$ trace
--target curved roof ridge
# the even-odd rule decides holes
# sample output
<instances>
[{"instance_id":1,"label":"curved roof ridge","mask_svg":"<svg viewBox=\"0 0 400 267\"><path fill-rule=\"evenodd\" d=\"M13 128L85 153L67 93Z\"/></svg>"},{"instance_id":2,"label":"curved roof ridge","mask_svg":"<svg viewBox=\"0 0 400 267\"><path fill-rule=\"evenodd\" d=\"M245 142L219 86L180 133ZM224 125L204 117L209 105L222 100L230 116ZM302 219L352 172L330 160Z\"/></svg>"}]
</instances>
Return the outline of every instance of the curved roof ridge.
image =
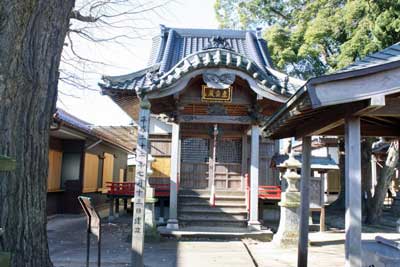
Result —
<instances>
[{"instance_id":1,"label":"curved roof ridge","mask_svg":"<svg viewBox=\"0 0 400 267\"><path fill-rule=\"evenodd\" d=\"M140 77L147 74L149 72L153 72L159 69L160 65L161 64L157 63L155 64L140 70L130 73L121 75L111 76L112 75L109 76L103 75L102 78L103 81L106 80L112 83L118 82L122 82Z\"/></svg>"},{"instance_id":2,"label":"curved roof ridge","mask_svg":"<svg viewBox=\"0 0 400 267\"><path fill-rule=\"evenodd\" d=\"M260 66L251 58L233 51L221 48L214 48L205 50L197 51L183 58L168 71L158 78L152 81L148 88L138 88L138 90L150 90L148 91L159 90L163 88L168 87L175 83L186 74L201 68L224 67L239 70L247 74L263 87L268 87L273 91L281 95L287 95L290 93L281 84L281 82L278 78L266 71L266 69Z\"/></svg>"},{"instance_id":3,"label":"curved roof ridge","mask_svg":"<svg viewBox=\"0 0 400 267\"><path fill-rule=\"evenodd\" d=\"M183 36L187 36L187 35L191 36L196 35L201 35L210 36L210 34L217 34L232 37L241 38L239 37L244 38L246 33L249 32L256 32L252 30L228 29L223 29L213 28L215 29L209 28L206 29L202 28L182 28L168 27L168 29L172 29L176 31L179 34Z\"/></svg>"},{"instance_id":4,"label":"curved roof ridge","mask_svg":"<svg viewBox=\"0 0 400 267\"><path fill-rule=\"evenodd\" d=\"M253 56L254 60L259 67L263 68L266 64L266 63L263 58L261 54L260 56L259 50L257 49L257 45L254 39L255 39L255 35L251 32L247 32L246 35L246 41L248 49L248 50L251 54Z\"/></svg>"}]
</instances>

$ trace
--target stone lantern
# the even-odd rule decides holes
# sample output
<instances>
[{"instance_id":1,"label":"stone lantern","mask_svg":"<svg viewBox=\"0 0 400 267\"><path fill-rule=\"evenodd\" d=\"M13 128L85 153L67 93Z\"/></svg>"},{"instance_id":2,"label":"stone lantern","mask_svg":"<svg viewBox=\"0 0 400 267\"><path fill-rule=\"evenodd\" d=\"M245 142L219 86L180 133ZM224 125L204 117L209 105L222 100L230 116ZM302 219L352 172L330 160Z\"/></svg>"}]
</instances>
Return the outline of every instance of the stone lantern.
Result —
<instances>
[{"instance_id":1,"label":"stone lantern","mask_svg":"<svg viewBox=\"0 0 400 267\"><path fill-rule=\"evenodd\" d=\"M294 151L292 150L287 160L283 164L286 169L283 177L287 182L287 186L286 191L282 193L281 197L281 201L278 203L281 207L281 211L279 227L278 231L275 235L273 241L275 244L281 247L286 247L297 246L298 242L299 220L300 195L299 188L299 182L301 177L298 173L298 171L301 167L301 162L294 158Z\"/></svg>"}]
</instances>

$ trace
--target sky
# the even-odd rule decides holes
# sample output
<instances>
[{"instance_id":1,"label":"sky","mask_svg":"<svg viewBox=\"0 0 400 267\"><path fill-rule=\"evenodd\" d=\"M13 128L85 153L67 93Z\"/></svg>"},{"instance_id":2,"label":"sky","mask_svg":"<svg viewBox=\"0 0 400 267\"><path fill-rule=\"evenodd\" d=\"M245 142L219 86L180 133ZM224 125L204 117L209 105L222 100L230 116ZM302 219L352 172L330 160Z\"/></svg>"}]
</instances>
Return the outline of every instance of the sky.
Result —
<instances>
[{"instance_id":1,"label":"sky","mask_svg":"<svg viewBox=\"0 0 400 267\"><path fill-rule=\"evenodd\" d=\"M59 95L57 107L61 108L85 121L97 125L128 125L132 120L107 96L102 96L99 88L97 84L101 81L101 75L120 75L136 71L146 66L150 54L151 42L151 38L159 33L159 25L163 24L168 27L191 28L217 28L218 26L213 7L215 0L176 0L157 10L157 14L152 12L145 15L145 21L138 23L131 27L143 28L147 28L142 30L137 30L143 37L139 39L125 40L122 46L113 42L106 42L99 44L89 44L80 38L73 39L73 47L79 54L94 60L102 62L102 64L92 64L89 62L72 63L66 55L60 68L68 70L73 65L78 66L80 75L91 89L76 88L76 86L62 82L59 83Z\"/></svg>"}]
</instances>

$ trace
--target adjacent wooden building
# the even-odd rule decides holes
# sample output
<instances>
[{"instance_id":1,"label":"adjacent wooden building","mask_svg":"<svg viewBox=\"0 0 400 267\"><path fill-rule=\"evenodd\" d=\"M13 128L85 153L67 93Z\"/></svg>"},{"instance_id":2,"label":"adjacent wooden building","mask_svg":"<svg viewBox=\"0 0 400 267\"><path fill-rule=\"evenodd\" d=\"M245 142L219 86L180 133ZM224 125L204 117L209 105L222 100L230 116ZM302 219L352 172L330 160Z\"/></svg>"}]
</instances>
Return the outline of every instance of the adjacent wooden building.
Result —
<instances>
[{"instance_id":1,"label":"adjacent wooden building","mask_svg":"<svg viewBox=\"0 0 400 267\"><path fill-rule=\"evenodd\" d=\"M50 141L48 175L47 198L47 211L48 215L59 213L76 213L81 212L81 208L77 200L77 196L84 194L92 197L98 205L104 204L106 200L107 187L105 183L115 181L125 181L127 173L127 160L128 154L133 154L136 141L136 128L129 126L120 127L108 126L94 126L68 113L59 108L53 116L53 122L50 131Z\"/></svg>"}]
</instances>

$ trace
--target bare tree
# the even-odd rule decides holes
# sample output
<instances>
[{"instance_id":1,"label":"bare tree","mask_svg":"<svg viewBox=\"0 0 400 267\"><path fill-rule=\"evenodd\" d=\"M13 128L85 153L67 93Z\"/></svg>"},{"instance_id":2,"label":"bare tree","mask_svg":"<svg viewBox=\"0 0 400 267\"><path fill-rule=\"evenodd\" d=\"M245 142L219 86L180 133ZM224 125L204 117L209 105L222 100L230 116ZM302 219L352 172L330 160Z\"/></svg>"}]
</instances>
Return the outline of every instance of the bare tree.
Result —
<instances>
[{"instance_id":1,"label":"bare tree","mask_svg":"<svg viewBox=\"0 0 400 267\"><path fill-rule=\"evenodd\" d=\"M81 59L69 38L74 34L91 41L100 42L119 41L124 38L138 38L136 26L141 24L144 12L157 12L153 10L160 5L160 1L97 0L77 1L76 9L74 0L27 0L23 1L4 0L0 2L0 155L8 155L16 160L16 171L0 171L0 227L5 230L0 240L0 250L12 252L12 267L43 267L52 266L48 251L46 227L46 203L49 133L49 128L57 97L57 88L60 75L59 68L63 48L70 49L63 56L65 64L69 64L74 68L82 68ZM74 82L73 74L64 72L62 78ZM115 29L126 30L123 34Z\"/></svg>"},{"instance_id":2,"label":"bare tree","mask_svg":"<svg viewBox=\"0 0 400 267\"><path fill-rule=\"evenodd\" d=\"M61 60L60 75L61 85L69 85L68 88L85 89L98 91L98 87L93 87L93 83L88 82L85 78L89 74L95 74L99 75L98 68L109 65L108 61L87 53L88 46L93 50L102 50L113 45L130 52L134 53L131 48L132 44L138 40L148 39L152 36L148 33L158 27L150 18L156 16L162 16L165 7L172 0L110 0L106 1L84 0L77 0L76 7L71 13L71 19L69 29L66 36L65 45Z\"/></svg>"},{"instance_id":3,"label":"bare tree","mask_svg":"<svg viewBox=\"0 0 400 267\"><path fill-rule=\"evenodd\" d=\"M398 166L399 160L399 141L392 141L389 148L387 152L387 157L384 165L377 180L377 184L375 186L374 195L369 197L367 201L367 206L366 223L371 224L378 223L381 217L385 198L392 179Z\"/></svg>"}]
</instances>

